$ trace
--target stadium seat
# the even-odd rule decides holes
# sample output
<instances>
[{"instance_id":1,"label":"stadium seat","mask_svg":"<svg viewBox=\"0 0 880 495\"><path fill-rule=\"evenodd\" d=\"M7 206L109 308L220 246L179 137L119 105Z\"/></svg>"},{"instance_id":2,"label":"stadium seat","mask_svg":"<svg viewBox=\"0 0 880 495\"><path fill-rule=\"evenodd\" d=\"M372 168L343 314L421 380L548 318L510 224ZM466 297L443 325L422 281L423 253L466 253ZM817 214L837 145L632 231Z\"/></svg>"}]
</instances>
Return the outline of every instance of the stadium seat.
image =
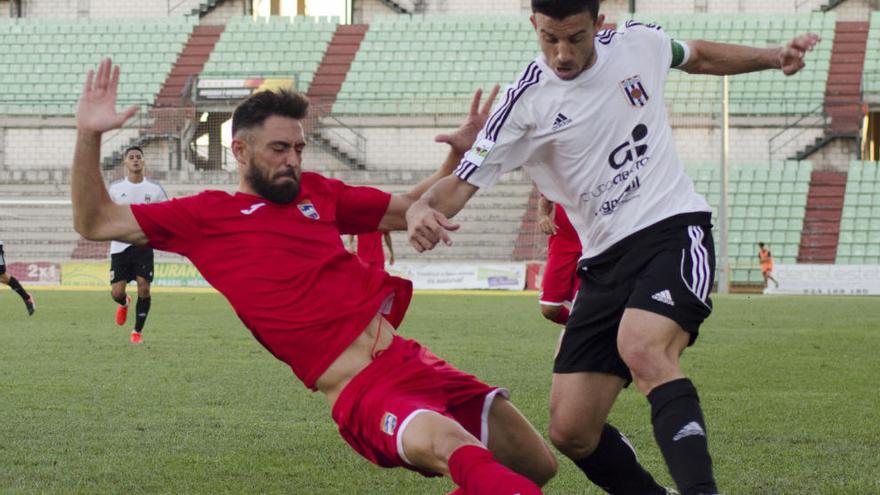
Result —
<instances>
[{"instance_id":1,"label":"stadium seat","mask_svg":"<svg viewBox=\"0 0 880 495\"><path fill-rule=\"evenodd\" d=\"M79 19L14 18L0 19L0 38L4 47L0 60L7 70L0 80L0 101L6 114L45 115L69 115L73 113L86 71L96 66L102 57L109 56L120 65L122 72L119 89L119 104L151 104L198 21L197 17L174 17L118 19L97 18ZM149 53L144 53L145 44L150 47ZM125 32L126 36L118 36L117 32Z\"/></svg>"}]
</instances>

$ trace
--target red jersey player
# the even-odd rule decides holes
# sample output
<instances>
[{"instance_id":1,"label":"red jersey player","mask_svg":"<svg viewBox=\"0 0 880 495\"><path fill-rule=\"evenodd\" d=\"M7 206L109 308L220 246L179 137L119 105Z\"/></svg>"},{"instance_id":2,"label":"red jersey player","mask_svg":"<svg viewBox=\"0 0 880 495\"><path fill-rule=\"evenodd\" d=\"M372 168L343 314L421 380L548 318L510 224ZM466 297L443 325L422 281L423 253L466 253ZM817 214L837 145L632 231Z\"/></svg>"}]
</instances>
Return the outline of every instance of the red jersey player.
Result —
<instances>
[{"instance_id":1,"label":"red jersey player","mask_svg":"<svg viewBox=\"0 0 880 495\"><path fill-rule=\"evenodd\" d=\"M576 265L582 253L581 243L578 235L561 206L550 201L541 195L539 199L539 226L544 233L549 235L547 261L545 265L540 298L540 307L543 316L549 320L564 325L568 319L570 306L579 287L579 281L576 271Z\"/></svg>"},{"instance_id":2,"label":"red jersey player","mask_svg":"<svg viewBox=\"0 0 880 495\"><path fill-rule=\"evenodd\" d=\"M385 260L385 255L383 247L383 240L389 251L389 264L394 265L394 253L392 241L389 232L382 232L376 231L362 234L348 236L349 252L356 254L361 261L370 267L384 270Z\"/></svg>"},{"instance_id":3,"label":"red jersey player","mask_svg":"<svg viewBox=\"0 0 880 495\"><path fill-rule=\"evenodd\" d=\"M479 90L475 96L468 119L455 133L437 138L453 148L442 168L405 194L391 195L370 187L354 187L301 170L307 99L289 91L256 93L234 111L232 150L239 164L240 185L237 194L213 191L160 203L128 206L112 203L104 186L99 166L101 133L122 126L138 109L133 106L118 114L115 103L120 69L105 59L95 74L90 70L77 112L78 132L71 183L75 229L92 241L114 239L187 255L211 285L226 297L243 323L269 352L287 364L306 386L325 394L342 437L362 456L383 467L401 466L429 475L445 474L460 486L457 494L534 494L556 472L556 460L539 434L509 401L505 390L491 387L445 363L415 341L399 337L393 329L401 322L411 297L412 283L366 267L345 249L339 235L406 229L405 210L432 184L452 171L486 120L497 87L481 110Z\"/></svg>"}]
</instances>

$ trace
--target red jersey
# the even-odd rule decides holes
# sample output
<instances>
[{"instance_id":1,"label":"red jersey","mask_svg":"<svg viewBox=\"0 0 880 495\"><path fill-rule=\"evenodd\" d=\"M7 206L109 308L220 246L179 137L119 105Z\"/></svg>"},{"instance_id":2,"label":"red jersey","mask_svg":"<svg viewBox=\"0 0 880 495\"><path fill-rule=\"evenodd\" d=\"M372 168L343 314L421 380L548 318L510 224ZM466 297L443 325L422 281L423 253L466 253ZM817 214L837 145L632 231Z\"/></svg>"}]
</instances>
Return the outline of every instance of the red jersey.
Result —
<instances>
[{"instance_id":1,"label":"red jersey","mask_svg":"<svg viewBox=\"0 0 880 495\"><path fill-rule=\"evenodd\" d=\"M378 270L370 270L344 248L340 235L375 231L389 204L390 195L374 188L355 187L312 173L302 173L299 197L288 205L275 204L261 197L242 193L232 195L219 191L207 191L194 196L159 203L130 206L134 215L153 248L181 254L189 258L209 283L227 298L241 320L263 346L288 365L307 387L314 389L316 380L381 311L396 328L402 319L412 294L411 283Z\"/></svg>"},{"instance_id":2,"label":"red jersey","mask_svg":"<svg viewBox=\"0 0 880 495\"><path fill-rule=\"evenodd\" d=\"M548 242L548 250L566 253L582 253L582 248L579 236L567 216L564 209L558 203L554 205L554 222L557 228L556 234L550 236Z\"/></svg>"},{"instance_id":3,"label":"red jersey","mask_svg":"<svg viewBox=\"0 0 880 495\"><path fill-rule=\"evenodd\" d=\"M385 258L382 244L384 233L377 231L357 235L357 256L364 262L368 264L373 263L380 265L384 265Z\"/></svg>"}]
</instances>

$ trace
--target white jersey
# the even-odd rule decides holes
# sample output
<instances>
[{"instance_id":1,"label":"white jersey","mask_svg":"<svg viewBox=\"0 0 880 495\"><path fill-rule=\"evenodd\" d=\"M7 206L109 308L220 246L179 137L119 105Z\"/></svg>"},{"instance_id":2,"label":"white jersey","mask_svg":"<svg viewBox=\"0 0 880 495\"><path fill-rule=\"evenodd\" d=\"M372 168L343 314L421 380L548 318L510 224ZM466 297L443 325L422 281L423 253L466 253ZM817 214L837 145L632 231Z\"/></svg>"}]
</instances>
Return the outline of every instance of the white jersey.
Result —
<instances>
[{"instance_id":1,"label":"white jersey","mask_svg":"<svg viewBox=\"0 0 880 495\"><path fill-rule=\"evenodd\" d=\"M154 203L168 200L167 194L159 184L146 179L138 183L132 183L126 178L112 183L108 191L113 201L118 204L135 204ZM130 246L130 244L118 241L111 241L111 255L122 252Z\"/></svg>"},{"instance_id":2,"label":"white jersey","mask_svg":"<svg viewBox=\"0 0 880 495\"><path fill-rule=\"evenodd\" d=\"M572 80L560 80L541 55L528 66L516 83L507 89L506 97L487 122L475 145L465 156L455 172L458 177L480 188L493 186L502 174L523 167L546 198L563 206L578 234L583 248L582 258L591 258L604 252L616 242L649 226L677 214L692 212L711 212L710 206L694 189L692 182L685 174L674 144L663 97L663 91L672 60L672 39L658 27L630 21L624 31L601 31L594 40L597 58L595 64Z\"/></svg>"}]
</instances>

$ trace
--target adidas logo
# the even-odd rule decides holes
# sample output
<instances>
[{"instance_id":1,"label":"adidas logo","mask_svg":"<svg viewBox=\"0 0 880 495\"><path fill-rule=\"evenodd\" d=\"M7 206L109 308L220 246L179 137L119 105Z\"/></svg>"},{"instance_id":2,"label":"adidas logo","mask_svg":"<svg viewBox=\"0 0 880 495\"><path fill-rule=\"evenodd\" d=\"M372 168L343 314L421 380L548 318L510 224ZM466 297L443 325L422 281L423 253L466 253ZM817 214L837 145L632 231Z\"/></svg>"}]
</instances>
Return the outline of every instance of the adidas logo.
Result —
<instances>
[{"instance_id":1,"label":"adidas logo","mask_svg":"<svg viewBox=\"0 0 880 495\"><path fill-rule=\"evenodd\" d=\"M673 441L678 441L685 437L698 435L706 437L705 432L701 426L697 422L693 421L686 425L673 437Z\"/></svg>"},{"instance_id":2,"label":"adidas logo","mask_svg":"<svg viewBox=\"0 0 880 495\"><path fill-rule=\"evenodd\" d=\"M650 297L655 300L674 307L675 304L672 298L671 294L669 290L664 290L655 294Z\"/></svg>"},{"instance_id":3,"label":"adidas logo","mask_svg":"<svg viewBox=\"0 0 880 495\"><path fill-rule=\"evenodd\" d=\"M552 127L554 131L558 130L567 125L571 123L571 119L570 119L561 113L558 114Z\"/></svg>"}]
</instances>

